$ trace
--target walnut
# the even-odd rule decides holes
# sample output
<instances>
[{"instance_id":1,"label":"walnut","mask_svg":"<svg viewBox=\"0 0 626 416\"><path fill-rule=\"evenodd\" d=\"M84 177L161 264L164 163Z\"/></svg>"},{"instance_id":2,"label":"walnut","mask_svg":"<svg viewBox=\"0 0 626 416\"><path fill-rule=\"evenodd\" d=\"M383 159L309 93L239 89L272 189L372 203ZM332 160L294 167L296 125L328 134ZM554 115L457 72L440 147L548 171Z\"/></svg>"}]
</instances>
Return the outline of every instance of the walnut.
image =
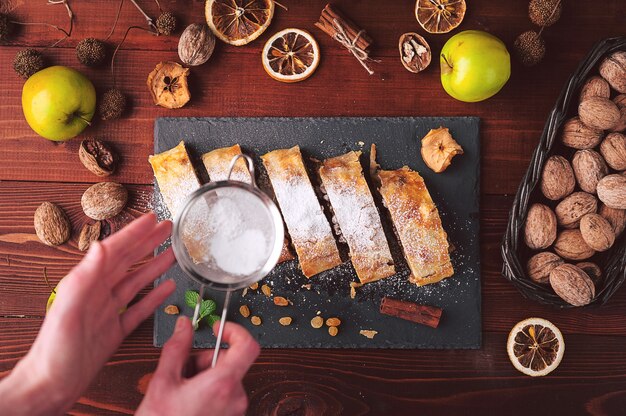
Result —
<instances>
[{"instance_id":1,"label":"walnut","mask_svg":"<svg viewBox=\"0 0 626 416\"><path fill-rule=\"evenodd\" d=\"M102 182L91 186L86 190L81 198L81 203L84 213L89 217L95 220L104 220L115 216L121 212L126 205L128 198L128 193L125 187L119 183L111 182Z\"/></svg>"},{"instance_id":2,"label":"walnut","mask_svg":"<svg viewBox=\"0 0 626 416\"><path fill-rule=\"evenodd\" d=\"M155 104L170 109L180 108L187 104L191 97L187 82L187 77L189 73L189 69L182 66L175 62L160 62L149 75L147 81L148 86Z\"/></svg>"},{"instance_id":3,"label":"walnut","mask_svg":"<svg viewBox=\"0 0 626 416\"><path fill-rule=\"evenodd\" d=\"M626 169L626 136L623 134L614 132L607 135L600 145L600 152L606 161L607 164L612 168L619 171Z\"/></svg>"},{"instance_id":4,"label":"walnut","mask_svg":"<svg viewBox=\"0 0 626 416\"><path fill-rule=\"evenodd\" d=\"M564 263L564 260L554 253L548 252L541 252L531 257L527 263L527 271L530 278L535 282L541 284L548 284L550 272L556 267Z\"/></svg>"},{"instance_id":5,"label":"walnut","mask_svg":"<svg viewBox=\"0 0 626 416\"><path fill-rule=\"evenodd\" d=\"M575 265L585 272L590 278L596 286L599 284L602 278L602 271L598 265L594 263L590 262L582 262Z\"/></svg>"},{"instance_id":6,"label":"walnut","mask_svg":"<svg viewBox=\"0 0 626 416\"><path fill-rule=\"evenodd\" d=\"M206 24L200 24L196 23L188 26L183 32L179 40L178 47L178 53L181 60L185 65L196 66L206 63L213 53L215 46L215 36Z\"/></svg>"},{"instance_id":7,"label":"walnut","mask_svg":"<svg viewBox=\"0 0 626 416\"><path fill-rule=\"evenodd\" d=\"M597 199L591 194L584 192L576 192L567 197L556 206L555 211L558 224L565 228L574 228L578 227L580 219L587 214L596 212L598 204Z\"/></svg>"},{"instance_id":8,"label":"walnut","mask_svg":"<svg viewBox=\"0 0 626 416\"><path fill-rule=\"evenodd\" d=\"M599 71L602 77L607 80L611 87L620 93L626 93L626 51L618 51L604 59L599 68Z\"/></svg>"},{"instance_id":9,"label":"walnut","mask_svg":"<svg viewBox=\"0 0 626 416\"><path fill-rule=\"evenodd\" d=\"M580 103L578 109L578 114L581 121L586 125L592 128L603 130L609 130L615 127L619 122L621 118L621 114L619 109L616 104L607 98L599 97L591 97Z\"/></svg>"},{"instance_id":10,"label":"walnut","mask_svg":"<svg viewBox=\"0 0 626 416\"><path fill-rule=\"evenodd\" d=\"M598 197L603 203L609 207L617 209L626 209L626 176L619 174L612 174L604 177L598 184L597 189Z\"/></svg>"},{"instance_id":11,"label":"walnut","mask_svg":"<svg viewBox=\"0 0 626 416\"><path fill-rule=\"evenodd\" d=\"M565 122L562 129L561 140L565 146L571 147L577 149L591 149L598 145L602 139L602 131L587 126L581 122L579 117L574 117Z\"/></svg>"},{"instance_id":12,"label":"walnut","mask_svg":"<svg viewBox=\"0 0 626 416\"><path fill-rule=\"evenodd\" d=\"M576 152L572 160L572 167L576 178L579 185L582 190L591 194L595 194L598 182L609 173L607 165L601 155L595 151L587 149L588 150L580 150Z\"/></svg>"},{"instance_id":13,"label":"walnut","mask_svg":"<svg viewBox=\"0 0 626 416\"><path fill-rule=\"evenodd\" d=\"M619 121L616 126L613 127L612 131L618 132L622 132L626 130L626 94L620 94L613 99L613 101L616 105L620 111L621 116Z\"/></svg>"},{"instance_id":14,"label":"walnut","mask_svg":"<svg viewBox=\"0 0 626 416\"><path fill-rule=\"evenodd\" d=\"M598 212L601 216L607 220L611 225L616 238L619 237L626 227L626 210L620 209L616 209L605 206L607 205L602 204Z\"/></svg>"},{"instance_id":15,"label":"walnut","mask_svg":"<svg viewBox=\"0 0 626 416\"><path fill-rule=\"evenodd\" d=\"M81 251L87 251L91 245L92 242L99 240L101 234L102 224L100 221L96 221L94 224L85 223L81 229L78 241L78 249Z\"/></svg>"},{"instance_id":16,"label":"walnut","mask_svg":"<svg viewBox=\"0 0 626 416\"><path fill-rule=\"evenodd\" d=\"M595 254L595 251L590 247L587 244L582 237L581 231L577 229L575 230L564 230L558 235L554 245L554 251L560 256L568 260L586 260Z\"/></svg>"},{"instance_id":17,"label":"walnut","mask_svg":"<svg viewBox=\"0 0 626 416\"><path fill-rule=\"evenodd\" d=\"M117 159L115 155L108 145L104 142L93 138L87 138L81 142L79 149L79 159L88 170L98 176L107 176L112 174L115 170L117 163Z\"/></svg>"},{"instance_id":18,"label":"walnut","mask_svg":"<svg viewBox=\"0 0 626 416\"><path fill-rule=\"evenodd\" d=\"M539 249L544 249L548 247L555 241L557 234L557 220L553 211L545 205L536 203L529 208L524 230L525 241L529 248L536 250Z\"/></svg>"},{"instance_id":19,"label":"walnut","mask_svg":"<svg viewBox=\"0 0 626 416\"><path fill-rule=\"evenodd\" d=\"M595 250L600 252L605 251L612 247L615 241L615 234L611 225L607 220L598 214L588 214L580 220L580 228L581 234L588 246Z\"/></svg>"},{"instance_id":20,"label":"walnut","mask_svg":"<svg viewBox=\"0 0 626 416\"><path fill-rule=\"evenodd\" d=\"M606 80L599 76L592 76L586 81L581 90L579 101L580 102L591 97L596 97L610 98L610 86Z\"/></svg>"},{"instance_id":21,"label":"walnut","mask_svg":"<svg viewBox=\"0 0 626 416\"><path fill-rule=\"evenodd\" d=\"M71 224L65 212L58 205L48 202L44 202L36 209L34 216L34 226L36 234L42 243L51 246L58 246L68 241L71 234Z\"/></svg>"},{"instance_id":22,"label":"walnut","mask_svg":"<svg viewBox=\"0 0 626 416\"><path fill-rule=\"evenodd\" d=\"M574 173L570 164L566 159L561 156L556 155L549 157L546 162L542 173L541 184L541 190L545 197L551 200L558 200L563 198L572 193L575 187L575 178Z\"/></svg>"},{"instance_id":23,"label":"walnut","mask_svg":"<svg viewBox=\"0 0 626 416\"><path fill-rule=\"evenodd\" d=\"M564 264L553 269L550 275L550 283L556 294L568 303L574 306L583 306L589 304L595 296L595 287L593 282L585 272L579 268L571 264Z\"/></svg>"},{"instance_id":24,"label":"walnut","mask_svg":"<svg viewBox=\"0 0 626 416\"><path fill-rule=\"evenodd\" d=\"M431 63L431 51L430 47L424 38L416 33L412 32L409 32L402 35L399 40L399 50L402 64L409 72L418 73L425 69Z\"/></svg>"}]
</instances>

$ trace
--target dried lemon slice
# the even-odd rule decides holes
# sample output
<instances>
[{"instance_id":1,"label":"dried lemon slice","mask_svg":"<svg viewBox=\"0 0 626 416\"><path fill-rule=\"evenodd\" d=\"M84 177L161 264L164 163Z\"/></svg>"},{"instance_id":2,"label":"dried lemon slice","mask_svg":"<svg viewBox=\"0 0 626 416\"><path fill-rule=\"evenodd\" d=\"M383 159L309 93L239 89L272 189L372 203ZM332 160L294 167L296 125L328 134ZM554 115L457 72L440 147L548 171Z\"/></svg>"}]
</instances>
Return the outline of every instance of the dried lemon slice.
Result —
<instances>
[{"instance_id":1,"label":"dried lemon slice","mask_svg":"<svg viewBox=\"0 0 626 416\"><path fill-rule=\"evenodd\" d=\"M267 28L271 22L274 12L274 0L207 0L205 7L205 16L209 27L218 38L227 43L236 46L246 45L261 35Z\"/></svg>"},{"instance_id":2,"label":"dried lemon slice","mask_svg":"<svg viewBox=\"0 0 626 416\"><path fill-rule=\"evenodd\" d=\"M417 20L420 24L427 32L436 34L449 32L460 25L464 17L466 10L466 5L465 0L417 0L416 5L415 12Z\"/></svg>"},{"instance_id":3,"label":"dried lemon slice","mask_svg":"<svg viewBox=\"0 0 626 416\"><path fill-rule=\"evenodd\" d=\"M273 78L279 81L288 83L302 81L306 79L313 74L319 64L320 56L319 46L310 33L299 29L289 28L281 31L272 36L266 43L263 49L262 60L265 71Z\"/></svg>"},{"instance_id":4,"label":"dried lemon slice","mask_svg":"<svg viewBox=\"0 0 626 416\"><path fill-rule=\"evenodd\" d=\"M507 350L509 358L516 369L525 374L533 377L540 376L545 376L557 368L561 361L565 350L565 345L563 337L559 329L553 323L541 318L529 318L516 324L509 334L507 345Z\"/></svg>"}]
</instances>

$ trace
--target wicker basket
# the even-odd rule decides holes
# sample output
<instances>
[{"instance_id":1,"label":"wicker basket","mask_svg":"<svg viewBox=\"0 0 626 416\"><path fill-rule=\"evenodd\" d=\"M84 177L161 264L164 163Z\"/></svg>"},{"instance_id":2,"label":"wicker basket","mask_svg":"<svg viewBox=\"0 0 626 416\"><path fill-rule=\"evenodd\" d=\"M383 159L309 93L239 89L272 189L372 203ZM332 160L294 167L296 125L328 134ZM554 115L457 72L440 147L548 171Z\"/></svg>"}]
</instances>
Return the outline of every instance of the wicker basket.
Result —
<instances>
[{"instance_id":1,"label":"wicker basket","mask_svg":"<svg viewBox=\"0 0 626 416\"><path fill-rule=\"evenodd\" d=\"M561 308L571 307L553 292L550 287L536 284L526 274L526 262L533 253L524 243L523 230L528 210L529 204L541 200L541 192L535 189L539 182L545 161L553 152L568 156L575 152L571 149L565 148L556 138L564 121L576 114L576 110L580 88L589 75L597 72L597 65L602 58L611 53L620 50L626 50L626 37L606 39L596 44L571 77L562 91L555 106L550 113L538 146L533 153L530 165L521 183L513 203L502 245L503 269L503 276L516 286L526 298ZM597 254L590 260L598 264L603 269L603 279L596 291L596 296L590 305L602 305L610 298L626 279L626 233L625 231L611 249L606 252Z\"/></svg>"}]
</instances>

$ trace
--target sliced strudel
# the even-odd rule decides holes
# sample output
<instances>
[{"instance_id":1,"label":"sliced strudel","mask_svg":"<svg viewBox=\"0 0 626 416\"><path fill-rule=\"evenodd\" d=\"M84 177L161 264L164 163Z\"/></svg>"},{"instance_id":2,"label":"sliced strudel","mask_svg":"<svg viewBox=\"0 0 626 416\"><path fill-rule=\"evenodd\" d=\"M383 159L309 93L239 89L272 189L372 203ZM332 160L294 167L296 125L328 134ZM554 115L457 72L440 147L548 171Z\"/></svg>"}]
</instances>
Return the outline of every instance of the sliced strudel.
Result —
<instances>
[{"instance_id":1,"label":"sliced strudel","mask_svg":"<svg viewBox=\"0 0 626 416\"><path fill-rule=\"evenodd\" d=\"M227 180L229 168L233 158L242 153L239 145L236 144L230 147L216 149L201 156L211 182ZM251 179L250 172L247 167L245 160L239 159L234 165L230 180L233 180L246 183L251 183ZM289 247L289 242L287 237L285 237L280 257L278 263L294 259L294 256Z\"/></svg>"},{"instance_id":2,"label":"sliced strudel","mask_svg":"<svg viewBox=\"0 0 626 416\"><path fill-rule=\"evenodd\" d=\"M175 147L162 153L148 157L151 165L163 199L173 218L182 207L187 197L194 191L200 187L199 181L190 160L183 141L182 141Z\"/></svg>"},{"instance_id":3,"label":"sliced strudel","mask_svg":"<svg viewBox=\"0 0 626 416\"><path fill-rule=\"evenodd\" d=\"M349 246L351 260L361 283L367 283L391 276L396 272L387 240L383 230L379 214L368 185L364 177L359 159L361 152L350 152L344 155L325 160L319 171L323 187L331 205L342 235Z\"/></svg>"},{"instance_id":4,"label":"sliced strudel","mask_svg":"<svg viewBox=\"0 0 626 416\"><path fill-rule=\"evenodd\" d=\"M329 223L322 210L306 170L299 147L297 146L290 149L281 149L270 152L261 157L269 177L299 260L304 275L308 277L312 276L341 264L339 252Z\"/></svg>"},{"instance_id":5,"label":"sliced strudel","mask_svg":"<svg viewBox=\"0 0 626 416\"><path fill-rule=\"evenodd\" d=\"M389 212L404 253L407 262L411 271L410 281L419 286L437 282L454 274L449 254L449 246L446 233L443 228L438 211L427 189L423 179L417 172L410 170L407 166L400 169L392 171L379 170L377 173L380 180L380 193Z\"/></svg>"}]
</instances>

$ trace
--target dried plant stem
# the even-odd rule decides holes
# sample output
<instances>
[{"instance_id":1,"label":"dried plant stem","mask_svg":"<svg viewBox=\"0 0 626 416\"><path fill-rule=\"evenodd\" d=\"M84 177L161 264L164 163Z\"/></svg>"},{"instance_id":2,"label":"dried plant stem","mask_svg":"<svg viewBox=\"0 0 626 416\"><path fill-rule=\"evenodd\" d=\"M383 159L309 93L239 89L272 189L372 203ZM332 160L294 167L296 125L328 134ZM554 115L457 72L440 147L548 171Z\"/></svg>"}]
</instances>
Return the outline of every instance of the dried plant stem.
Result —
<instances>
[{"instance_id":1,"label":"dried plant stem","mask_svg":"<svg viewBox=\"0 0 626 416\"><path fill-rule=\"evenodd\" d=\"M159 0L155 0L155 4L156 3L158 8L161 13L163 12L162 8L160 4Z\"/></svg>"},{"instance_id":2,"label":"dried plant stem","mask_svg":"<svg viewBox=\"0 0 626 416\"><path fill-rule=\"evenodd\" d=\"M274 0L274 4L280 7L286 11L288 11L288 8L282 4L277 1Z\"/></svg>"},{"instance_id":3,"label":"dried plant stem","mask_svg":"<svg viewBox=\"0 0 626 416\"><path fill-rule=\"evenodd\" d=\"M549 20L551 19L561 3L561 0L558 0L554 7L553 7L552 11L550 15L546 20L550 21ZM547 26L543 25L538 33L538 36L542 36L541 35L543 31L546 27Z\"/></svg>"},{"instance_id":4,"label":"dried plant stem","mask_svg":"<svg viewBox=\"0 0 626 416\"><path fill-rule=\"evenodd\" d=\"M53 294L54 293L56 296L56 292L55 290L50 283L47 274L47 270L45 266L43 269L43 273L44 279L47 285Z\"/></svg>"},{"instance_id":5,"label":"dried plant stem","mask_svg":"<svg viewBox=\"0 0 626 416\"><path fill-rule=\"evenodd\" d=\"M67 11L69 19L69 26L70 26L68 31L58 28L60 30L65 34L65 36L46 48L44 49L52 48L56 46L66 39L70 37L73 31L74 15L72 10L69 5L68 0L48 0L47 5L52 5L63 4Z\"/></svg>"},{"instance_id":6,"label":"dried plant stem","mask_svg":"<svg viewBox=\"0 0 626 416\"><path fill-rule=\"evenodd\" d=\"M112 56L110 68L111 70L111 74L113 81L113 87L116 88L117 86L116 82L116 78L114 69L115 59L118 52L125 41L127 37L131 30L135 29L142 30L154 35L158 34L154 31L150 30L140 26L130 26L126 31L122 39L115 49Z\"/></svg>"},{"instance_id":7,"label":"dried plant stem","mask_svg":"<svg viewBox=\"0 0 626 416\"><path fill-rule=\"evenodd\" d=\"M156 32L158 30L157 29L152 18L140 7L136 1L137 0L130 0L133 4L140 12L144 17L148 23L149 27Z\"/></svg>"},{"instance_id":8,"label":"dried plant stem","mask_svg":"<svg viewBox=\"0 0 626 416\"><path fill-rule=\"evenodd\" d=\"M124 0L120 0L120 4L119 4L115 20L110 32L109 33L105 39L105 41L108 41L111 37L113 34L118 23L122 8L123 4L124 4Z\"/></svg>"}]
</instances>

